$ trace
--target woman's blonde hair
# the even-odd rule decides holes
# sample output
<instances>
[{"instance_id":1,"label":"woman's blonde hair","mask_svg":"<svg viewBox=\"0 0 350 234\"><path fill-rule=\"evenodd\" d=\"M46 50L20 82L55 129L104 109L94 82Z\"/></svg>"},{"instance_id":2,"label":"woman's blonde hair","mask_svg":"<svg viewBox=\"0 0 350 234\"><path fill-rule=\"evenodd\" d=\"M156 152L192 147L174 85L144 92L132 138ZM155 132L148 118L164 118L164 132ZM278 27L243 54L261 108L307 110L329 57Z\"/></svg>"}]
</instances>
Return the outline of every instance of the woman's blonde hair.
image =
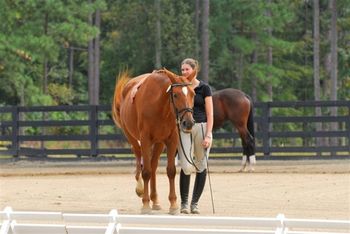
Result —
<instances>
[{"instance_id":1,"label":"woman's blonde hair","mask_svg":"<svg viewBox=\"0 0 350 234\"><path fill-rule=\"evenodd\" d=\"M184 59L181 63L181 65L186 64L192 67L192 69L196 70L197 74L200 70L200 67L198 61L192 58L188 58Z\"/></svg>"}]
</instances>

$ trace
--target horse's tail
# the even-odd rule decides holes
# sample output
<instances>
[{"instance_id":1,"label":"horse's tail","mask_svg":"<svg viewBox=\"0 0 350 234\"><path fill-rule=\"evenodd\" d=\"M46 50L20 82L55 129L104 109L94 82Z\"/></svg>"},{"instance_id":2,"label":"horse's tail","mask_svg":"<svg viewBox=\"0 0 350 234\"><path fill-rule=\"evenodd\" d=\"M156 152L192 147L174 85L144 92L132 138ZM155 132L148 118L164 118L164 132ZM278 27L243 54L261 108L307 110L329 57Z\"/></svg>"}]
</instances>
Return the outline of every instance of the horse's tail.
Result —
<instances>
[{"instance_id":1,"label":"horse's tail","mask_svg":"<svg viewBox=\"0 0 350 234\"><path fill-rule=\"evenodd\" d=\"M250 134L253 138L253 139L255 138L254 123L254 116L253 103L252 99L248 96L246 97L249 99L250 103L250 110L247 123L247 127Z\"/></svg>"},{"instance_id":2,"label":"horse's tail","mask_svg":"<svg viewBox=\"0 0 350 234\"><path fill-rule=\"evenodd\" d=\"M122 96L123 90L126 84L130 79L127 71L120 72L116 80L116 84L114 94L112 106L112 117L116 125L121 128L120 113L120 107L123 96L123 94Z\"/></svg>"}]
</instances>

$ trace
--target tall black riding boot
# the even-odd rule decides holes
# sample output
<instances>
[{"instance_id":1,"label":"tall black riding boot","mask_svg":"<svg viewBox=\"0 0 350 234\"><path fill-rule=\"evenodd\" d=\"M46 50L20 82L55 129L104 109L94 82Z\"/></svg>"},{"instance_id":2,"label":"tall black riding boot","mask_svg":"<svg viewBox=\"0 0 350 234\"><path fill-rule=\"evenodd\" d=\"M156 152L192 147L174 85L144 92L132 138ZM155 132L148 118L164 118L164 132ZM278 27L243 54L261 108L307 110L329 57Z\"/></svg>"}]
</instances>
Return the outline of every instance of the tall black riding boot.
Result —
<instances>
[{"instance_id":1,"label":"tall black riding boot","mask_svg":"<svg viewBox=\"0 0 350 234\"><path fill-rule=\"evenodd\" d=\"M186 175L181 168L180 177L180 186L181 204L181 208L180 212L182 213L189 214L188 203L188 198L190 182L190 175Z\"/></svg>"},{"instance_id":2,"label":"tall black riding boot","mask_svg":"<svg viewBox=\"0 0 350 234\"><path fill-rule=\"evenodd\" d=\"M206 182L207 170L205 169L204 171L200 173L196 173L196 177L194 186L192 199L191 204L191 213L195 214L199 214L200 212L198 208L198 202L200 198L204 188Z\"/></svg>"}]
</instances>

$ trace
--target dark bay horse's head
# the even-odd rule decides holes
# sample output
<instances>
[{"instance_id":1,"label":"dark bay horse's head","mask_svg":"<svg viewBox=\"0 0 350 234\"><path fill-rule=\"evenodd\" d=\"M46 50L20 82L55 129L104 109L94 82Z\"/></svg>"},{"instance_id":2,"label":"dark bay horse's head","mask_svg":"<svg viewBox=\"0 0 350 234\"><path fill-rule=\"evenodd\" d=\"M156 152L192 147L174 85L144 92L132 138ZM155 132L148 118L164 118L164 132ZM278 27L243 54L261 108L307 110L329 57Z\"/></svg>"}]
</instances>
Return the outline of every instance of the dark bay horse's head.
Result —
<instances>
[{"instance_id":1,"label":"dark bay horse's head","mask_svg":"<svg viewBox=\"0 0 350 234\"><path fill-rule=\"evenodd\" d=\"M182 131L189 133L192 129L195 123L193 116L193 112L194 98L195 92L191 85L191 82L194 78L196 74L195 72L187 77L182 76L178 76L175 74L165 69L164 68L163 72L167 75L171 82L170 86L168 87L167 91L170 95L172 105L176 115L177 123Z\"/></svg>"}]
</instances>

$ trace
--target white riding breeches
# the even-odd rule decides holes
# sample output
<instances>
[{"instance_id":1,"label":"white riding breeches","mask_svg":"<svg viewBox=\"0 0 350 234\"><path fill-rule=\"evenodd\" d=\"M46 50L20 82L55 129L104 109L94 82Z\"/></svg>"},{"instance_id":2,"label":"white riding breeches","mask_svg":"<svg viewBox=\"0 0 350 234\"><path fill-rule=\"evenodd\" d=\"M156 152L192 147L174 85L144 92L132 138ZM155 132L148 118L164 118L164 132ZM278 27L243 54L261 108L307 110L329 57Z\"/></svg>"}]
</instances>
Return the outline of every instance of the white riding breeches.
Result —
<instances>
[{"instance_id":1,"label":"white riding breeches","mask_svg":"<svg viewBox=\"0 0 350 234\"><path fill-rule=\"evenodd\" d=\"M193 127L191 133L185 133L180 130L180 136L178 148L178 153L181 167L185 174L188 175L192 172L197 170L197 172L203 172L207 167L208 158L209 158L210 147L206 148L203 147L202 143L204 139L206 131L206 123L196 123Z\"/></svg>"}]
</instances>

